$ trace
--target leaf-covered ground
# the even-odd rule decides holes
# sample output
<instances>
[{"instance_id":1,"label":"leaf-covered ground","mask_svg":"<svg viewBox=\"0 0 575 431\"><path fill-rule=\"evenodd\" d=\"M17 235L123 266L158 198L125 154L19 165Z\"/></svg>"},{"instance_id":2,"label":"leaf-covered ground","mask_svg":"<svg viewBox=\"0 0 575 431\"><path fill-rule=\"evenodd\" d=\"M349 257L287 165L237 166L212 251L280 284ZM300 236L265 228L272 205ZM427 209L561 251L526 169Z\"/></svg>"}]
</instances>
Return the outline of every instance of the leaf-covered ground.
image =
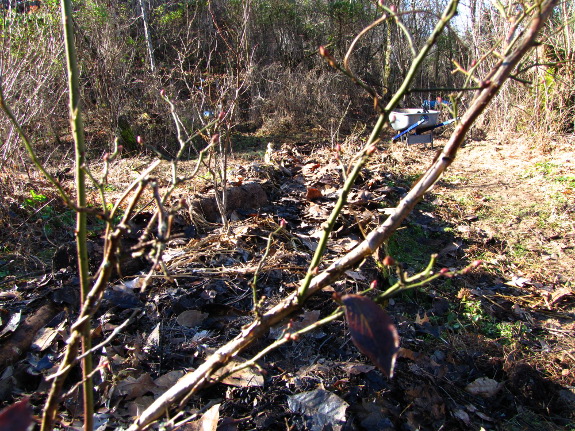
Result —
<instances>
[{"instance_id":1,"label":"leaf-covered ground","mask_svg":"<svg viewBox=\"0 0 575 431\"><path fill-rule=\"evenodd\" d=\"M480 258L484 265L459 277L439 279L427 286L394 297L385 307L398 328L401 344L394 377L390 380L353 346L345 321L338 320L295 339L258 360L259 368L250 368L204 390L163 426L184 429L242 430L255 429L429 430L448 429L553 430L575 428L575 342L573 273L575 232L575 155L572 143L566 141L541 151L524 140L469 141L445 176L428 194L383 251L310 300L299 315L273 329L237 359L238 363L253 356L288 330L306 327L331 313L337 307L332 294L360 293L375 279L382 290L396 275L377 264L389 254L410 274L425 268L432 253L438 253L437 268L461 269ZM277 235L257 279L262 308L276 303L299 285L317 243L320 226L333 207L342 181L340 166L330 145L319 142L276 142L266 164L255 152L266 148L264 140L251 140L235 154L230 179L235 187L248 187L249 198L237 199L228 231L184 208L174 222L175 236L165 255L169 278L160 273L143 293L139 273L147 264L127 257L122 270L126 276L111 283L94 326L94 344L101 342L119 328L117 335L97 354L96 394L99 430L121 428L187 371L196 368L209 353L233 337L252 319L251 283L270 235L284 218L288 227ZM5 231L1 261L0 400L5 406L27 395L39 415L49 384L45 378L53 372L77 308L77 280L73 267L73 246L56 247L73 239L72 215L59 207L53 193L33 174L1 184L6 196L0 212ZM376 156L364 170L333 233L322 266L353 248L369 230L379 223L433 159L435 149L396 143ZM69 380L59 417L62 428L82 425L78 370ZM145 160L123 159L113 166L110 193L119 192L145 165ZM209 182L199 180L177 192L193 208L193 193L209 193ZM101 225L92 219L91 257L97 266ZM145 208L132 227L135 236L148 218ZM353 158L353 144L343 145L344 166Z\"/></svg>"}]
</instances>

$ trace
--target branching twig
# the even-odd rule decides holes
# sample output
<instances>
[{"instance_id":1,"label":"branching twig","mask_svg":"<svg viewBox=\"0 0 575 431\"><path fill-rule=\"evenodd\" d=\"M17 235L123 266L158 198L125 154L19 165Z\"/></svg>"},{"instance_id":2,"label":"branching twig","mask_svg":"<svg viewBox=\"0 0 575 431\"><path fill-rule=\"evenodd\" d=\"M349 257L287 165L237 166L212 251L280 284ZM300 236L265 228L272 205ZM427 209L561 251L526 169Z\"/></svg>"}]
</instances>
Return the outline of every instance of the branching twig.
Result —
<instances>
[{"instance_id":1,"label":"branching twig","mask_svg":"<svg viewBox=\"0 0 575 431\"><path fill-rule=\"evenodd\" d=\"M91 289L86 295L78 318L71 328L71 334L67 341L66 348L58 370L55 374L44 408L41 427L41 431L51 431L57 412L60 396L64 382L73 365L77 362L78 349L82 334L89 325L90 320L97 310L106 286L114 267L115 254L122 236L128 228L128 222L134 211L136 205L139 201L147 183L146 179L141 176L138 186L121 220L113 231L107 231L103 260Z\"/></svg>"},{"instance_id":2,"label":"branching twig","mask_svg":"<svg viewBox=\"0 0 575 431\"><path fill-rule=\"evenodd\" d=\"M273 240L274 235L278 234L281 230L285 228L286 224L285 220L282 220L279 227L275 230L269 234L267 241L266 248L255 270L253 278L251 284L253 304L253 308L255 316L259 317L260 312L259 307L260 309L259 301L257 293L257 283L259 274L268 256L272 246Z\"/></svg>"},{"instance_id":3,"label":"branching twig","mask_svg":"<svg viewBox=\"0 0 575 431\"><path fill-rule=\"evenodd\" d=\"M541 7L536 12L516 49L512 51L502 64L498 64L491 74L493 78L489 84L478 93L437 159L408 194L399 203L395 210L383 224L370 233L366 239L352 251L334 262L326 269L311 279L308 288L303 291L299 290L266 312L258 319L243 329L237 337L219 349L194 371L186 375L145 410L128 430L132 431L140 430L165 413L170 406L195 393L210 381L212 375L235 355L244 349L256 339L266 333L269 328L283 319L300 307L301 302L336 280L347 270L357 265L384 243L404 220L424 194L439 178L455 158L458 148L462 145L465 135L475 120L483 111L496 94L521 58L527 51L558 0L548 0L541 3ZM376 140L383 125L378 123L372 135L371 143ZM455 2L449 5L445 18L454 13ZM434 41L437 36L435 31L430 39ZM408 76L406 85L411 81Z\"/></svg>"}]
</instances>

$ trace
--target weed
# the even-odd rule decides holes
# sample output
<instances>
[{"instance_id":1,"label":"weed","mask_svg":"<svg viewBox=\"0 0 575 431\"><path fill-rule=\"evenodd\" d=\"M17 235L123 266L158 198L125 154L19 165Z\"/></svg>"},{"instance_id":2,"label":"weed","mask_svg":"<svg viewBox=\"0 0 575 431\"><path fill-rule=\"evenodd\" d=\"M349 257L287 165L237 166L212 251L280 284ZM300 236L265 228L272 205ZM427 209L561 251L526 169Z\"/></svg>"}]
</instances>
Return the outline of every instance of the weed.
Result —
<instances>
[{"instance_id":1,"label":"weed","mask_svg":"<svg viewBox=\"0 0 575 431\"><path fill-rule=\"evenodd\" d=\"M516 258L522 258L526 256L529 252L529 251L524 245L520 243L517 243L512 245L511 250L511 255Z\"/></svg>"},{"instance_id":2,"label":"weed","mask_svg":"<svg viewBox=\"0 0 575 431\"><path fill-rule=\"evenodd\" d=\"M484 314L482 306L480 301L478 300L465 299L460 302L463 308L463 312L462 314L466 319L475 324L484 318Z\"/></svg>"},{"instance_id":3,"label":"weed","mask_svg":"<svg viewBox=\"0 0 575 431\"><path fill-rule=\"evenodd\" d=\"M456 202L460 205L464 207L470 206L475 204L474 203L473 200L468 196L461 196L456 198Z\"/></svg>"},{"instance_id":4,"label":"weed","mask_svg":"<svg viewBox=\"0 0 575 431\"><path fill-rule=\"evenodd\" d=\"M31 197L29 198L25 198L24 201L23 206L26 208L34 208L34 209L40 204L42 204L48 200L47 196L40 194L36 193L34 190L30 190L30 193Z\"/></svg>"},{"instance_id":5,"label":"weed","mask_svg":"<svg viewBox=\"0 0 575 431\"><path fill-rule=\"evenodd\" d=\"M535 164L536 171L543 174L545 176L547 176L554 172L558 165L552 162L546 161L544 162L539 162Z\"/></svg>"},{"instance_id":6,"label":"weed","mask_svg":"<svg viewBox=\"0 0 575 431\"><path fill-rule=\"evenodd\" d=\"M568 187L573 188L575 188L575 175L561 175L554 178L554 181L564 184Z\"/></svg>"},{"instance_id":7,"label":"weed","mask_svg":"<svg viewBox=\"0 0 575 431\"><path fill-rule=\"evenodd\" d=\"M512 344L516 341L518 337L527 332L530 332L523 322L517 321L519 322L500 322L495 325L499 333L499 337L500 341L506 344Z\"/></svg>"},{"instance_id":8,"label":"weed","mask_svg":"<svg viewBox=\"0 0 575 431\"><path fill-rule=\"evenodd\" d=\"M465 184L469 182L471 180L467 177L462 175L452 175L448 176L444 176L442 180L446 183L453 184Z\"/></svg>"}]
</instances>

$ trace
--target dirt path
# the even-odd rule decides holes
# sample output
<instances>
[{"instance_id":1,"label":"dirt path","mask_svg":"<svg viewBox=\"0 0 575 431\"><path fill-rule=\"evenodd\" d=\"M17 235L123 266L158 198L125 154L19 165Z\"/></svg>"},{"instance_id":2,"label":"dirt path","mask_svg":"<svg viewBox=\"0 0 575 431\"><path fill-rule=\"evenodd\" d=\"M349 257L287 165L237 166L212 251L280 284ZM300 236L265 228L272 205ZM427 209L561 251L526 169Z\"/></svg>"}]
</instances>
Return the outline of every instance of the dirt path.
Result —
<instances>
[{"instance_id":1,"label":"dirt path","mask_svg":"<svg viewBox=\"0 0 575 431\"><path fill-rule=\"evenodd\" d=\"M575 156L573 141L555 145L552 151L545 153L532 147L531 142L523 138L499 142L495 140L469 143L460 151L456 160L445 176L436 192L459 206L471 222L468 230L461 229L470 238L489 240L500 244L499 250L486 250L483 258L496 265L508 266L515 275L532 278L549 283L573 281L575 262Z\"/></svg>"}]
</instances>

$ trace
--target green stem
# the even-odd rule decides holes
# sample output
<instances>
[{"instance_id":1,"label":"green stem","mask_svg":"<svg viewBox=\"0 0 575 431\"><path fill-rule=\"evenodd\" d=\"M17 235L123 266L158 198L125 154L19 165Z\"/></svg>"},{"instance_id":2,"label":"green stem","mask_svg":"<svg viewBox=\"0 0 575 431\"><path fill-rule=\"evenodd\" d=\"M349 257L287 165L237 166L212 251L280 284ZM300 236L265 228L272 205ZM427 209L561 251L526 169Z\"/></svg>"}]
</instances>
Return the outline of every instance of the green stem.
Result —
<instances>
[{"instance_id":1,"label":"green stem","mask_svg":"<svg viewBox=\"0 0 575 431\"><path fill-rule=\"evenodd\" d=\"M251 285L252 291L253 307L256 317L260 317L259 302L257 291L257 283L258 277L263 265L267 258L271 249L273 242L273 237L277 234L284 228L281 224L277 229L269 234L265 251L259 262L254 274Z\"/></svg>"},{"instance_id":2,"label":"green stem","mask_svg":"<svg viewBox=\"0 0 575 431\"><path fill-rule=\"evenodd\" d=\"M221 375L218 379L220 381L231 375L248 367L257 366L256 362L267 354L288 342L296 340L299 336L316 329L343 316L344 312L342 307L340 306L330 315L322 319L299 330L293 332L289 332L286 330L282 336L274 342L261 350L250 359L240 364Z\"/></svg>"},{"instance_id":3,"label":"green stem","mask_svg":"<svg viewBox=\"0 0 575 431\"><path fill-rule=\"evenodd\" d=\"M338 200L334 208L327 221L323 224L323 228L318 245L311 262L307 273L298 290L298 299L301 303L305 300L308 289L312 280L317 273L316 271L325 251L330 234L341 211L347 201L347 197L355 181L364 165L366 164L369 157L368 150L372 148L377 142L390 113L408 91L417 71L431 48L436 43L437 39L456 12L459 0L452 0L444 11L442 16L427 41L413 61L408 73L399 89L389 102L380 116L364 148L361 153L360 158L345 182ZM347 70L338 66L331 57L329 62L335 67L343 71L344 73L349 74Z\"/></svg>"},{"instance_id":4,"label":"green stem","mask_svg":"<svg viewBox=\"0 0 575 431\"><path fill-rule=\"evenodd\" d=\"M355 181L364 165L366 164L369 158L368 150L373 144L369 140L367 146L361 151L360 158L347 178L345 182L338 200L332 212L327 220L322 225L323 229L316 250L309 266L309 269L298 290L298 297L300 301L305 300L307 291L312 280L317 274L317 269L326 249L330 234L340 213L347 202L347 198L352 188Z\"/></svg>"},{"instance_id":5,"label":"green stem","mask_svg":"<svg viewBox=\"0 0 575 431\"><path fill-rule=\"evenodd\" d=\"M86 176L84 168L86 151L83 124L80 107L79 70L78 70L73 28L72 7L72 0L62 0L61 5L68 75L70 122L75 145L75 167L77 202L77 206L83 209L86 205ZM77 212L76 219L76 238L79 276L80 280L81 300L82 307L90 289L89 282L89 276L87 242L87 216L85 212ZM94 402L93 397L93 382L91 376L93 366L92 361L92 355L88 354L82 360L84 420L84 430L93 431ZM91 340L90 335L91 327L89 319L82 327L82 353L91 351Z\"/></svg>"}]
</instances>

